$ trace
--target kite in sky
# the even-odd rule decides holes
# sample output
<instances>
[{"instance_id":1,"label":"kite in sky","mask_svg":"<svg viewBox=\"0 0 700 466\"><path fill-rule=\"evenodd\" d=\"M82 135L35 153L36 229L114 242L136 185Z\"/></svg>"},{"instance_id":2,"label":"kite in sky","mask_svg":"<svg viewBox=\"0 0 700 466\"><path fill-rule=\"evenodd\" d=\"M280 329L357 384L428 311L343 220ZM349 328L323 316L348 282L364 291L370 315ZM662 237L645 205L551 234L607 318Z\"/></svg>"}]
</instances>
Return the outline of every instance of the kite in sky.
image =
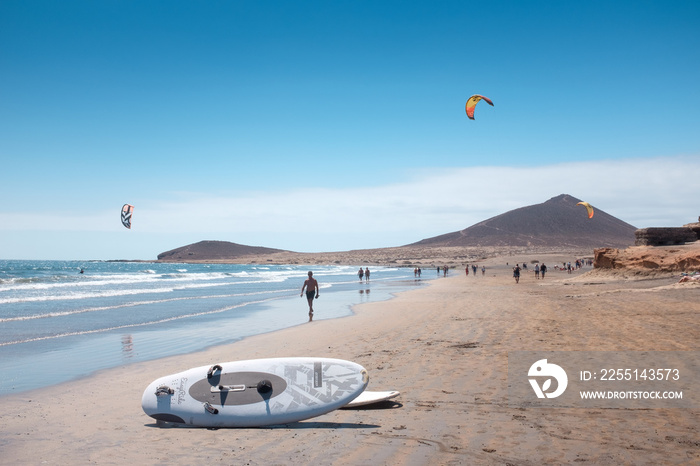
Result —
<instances>
[{"instance_id":1,"label":"kite in sky","mask_svg":"<svg viewBox=\"0 0 700 466\"><path fill-rule=\"evenodd\" d=\"M134 208L134 206L127 204L126 204L122 207L121 214L121 221L124 226L129 229L131 229L131 219Z\"/></svg>"},{"instance_id":2,"label":"kite in sky","mask_svg":"<svg viewBox=\"0 0 700 466\"><path fill-rule=\"evenodd\" d=\"M467 101L465 106L467 115L470 119L474 120L474 114L475 108L477 104L480 100L483 100L490 105L494 106L493 102L488 98L481 95L472 95Z\"/></svg>"},{"instance_id":3,"label":"kite in sky","mask_svg":"<svg viewBox=\"0 0 700 466\"><path fill-rule=\"evenodd\" d=\"M585 207L588 213L588 217L589 219L593 217L594 213L593 207L587 202L585 202L581 201L583 202L579 202L575 205L581 205Z\"/></svg>"}]
</instances>

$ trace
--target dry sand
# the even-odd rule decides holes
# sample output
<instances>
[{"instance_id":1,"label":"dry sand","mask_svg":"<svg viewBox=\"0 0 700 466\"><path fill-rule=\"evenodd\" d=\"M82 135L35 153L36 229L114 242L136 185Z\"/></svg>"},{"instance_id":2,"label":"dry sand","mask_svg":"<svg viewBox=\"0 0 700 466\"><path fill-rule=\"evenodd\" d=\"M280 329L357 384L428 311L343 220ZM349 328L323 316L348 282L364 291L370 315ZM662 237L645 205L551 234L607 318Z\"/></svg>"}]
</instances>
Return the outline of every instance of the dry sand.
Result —
<instances>
[{"instance_id":1,"label":"dry sand","mask_svg":"<svg viewBox=\"0 0 700 466\"><path fill-rule=\"evenodd\" d=\"M536 281L531 273L525 273L517 286L502 258L490 263L487 274L465 277L463 269L387 301L360 305L352 317L314 322L192 354L135 364L103 372L91 378L36 391L0 398L0 464L440 464L681 464L700 463L700 411L696 409L654 409L512 408L507 400L507 353L518 350L700 350L700 286L674 284L678 278L623 280L611 275L589 274L569 275L551 270L545 281ZM369 369L371 390L400 390L402 395L383 409L340 410L304 422L272 428L210 430L185 427L160 427L141 411L140 400L145 386L157 377L196 366L237 359L308 355L354 360ZM300 323L305 317L304 305L299 305ZM26 377L32 377L32 367L26 367ZM324 312L319 300L317 314Z\"/></svg>"}]
</instances>

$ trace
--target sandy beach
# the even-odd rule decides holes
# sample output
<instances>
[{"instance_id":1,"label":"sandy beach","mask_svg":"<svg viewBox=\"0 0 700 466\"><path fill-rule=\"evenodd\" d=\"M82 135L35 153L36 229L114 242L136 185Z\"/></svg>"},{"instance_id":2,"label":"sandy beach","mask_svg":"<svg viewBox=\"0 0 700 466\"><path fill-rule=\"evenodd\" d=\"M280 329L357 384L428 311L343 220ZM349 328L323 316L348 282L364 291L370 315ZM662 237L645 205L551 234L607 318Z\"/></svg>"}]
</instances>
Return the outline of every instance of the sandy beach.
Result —
<instances>
[{"instance_id":1,"label":"sandy beach","mask_svg":"<svg viewBox=\"0 0 700 466\"><path fill-rule=\"evenodd\" d=\"M554 350L561 351L695 351L700 349L700 285L676 283L679 278L670 276L628 280L610 273L578 272L570 275L551 269L543 282L527 271L517 286L503 257L486 261L487 273L465 276L463 269L454 269L448 277L431 281L428 286L404 292L389 301L358 305L352 317L307 323L304 303L299 303L300 326L191 354L120 367L85 379L48 388L0 398L0 464L356 464L687 464L700 463L700 409L647 409L521 408L509 406L507 387L508 352L516 351ZM348 359L362 364L370 372L369 390L400 390L401 397L381 407L338 411L295 424L269 428L213 430L174 426L162 427L142 412L140 402L143 389L157 377L197 366L239 359L308 355ZM316 313L323 313L322 300L318 301Z\"/></svg>"}]
</instances>

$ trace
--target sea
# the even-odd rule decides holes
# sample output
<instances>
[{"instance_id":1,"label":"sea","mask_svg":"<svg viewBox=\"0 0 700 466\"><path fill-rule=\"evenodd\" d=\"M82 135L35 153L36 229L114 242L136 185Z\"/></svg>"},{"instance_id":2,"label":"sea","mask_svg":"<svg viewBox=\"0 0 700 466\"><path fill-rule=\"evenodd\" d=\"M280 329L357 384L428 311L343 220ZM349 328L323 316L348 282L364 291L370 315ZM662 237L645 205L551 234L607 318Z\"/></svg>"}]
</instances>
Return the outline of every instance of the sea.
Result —
<instances>
[{"instance_id":1,"label":"sea","mask_svg":"<svg viewBox=\"0 0 700 466\"><path fill-rule=\"evenodd\" d=\"M358 266L257 265L87 261L34 261L0 260L0 396L54 385L88 376L94 372L133 363L202 350L212 346L230 343L250 336L308 323L308 306L305 295L300 297L301 288L310 269L320 284L320 298L314 302L314 321L350 316L353 305L390 299L394 293L425 284L434 274L416 278L412 268L372 267L369 282L358 280Z\"/></svg>"}]
</instances>

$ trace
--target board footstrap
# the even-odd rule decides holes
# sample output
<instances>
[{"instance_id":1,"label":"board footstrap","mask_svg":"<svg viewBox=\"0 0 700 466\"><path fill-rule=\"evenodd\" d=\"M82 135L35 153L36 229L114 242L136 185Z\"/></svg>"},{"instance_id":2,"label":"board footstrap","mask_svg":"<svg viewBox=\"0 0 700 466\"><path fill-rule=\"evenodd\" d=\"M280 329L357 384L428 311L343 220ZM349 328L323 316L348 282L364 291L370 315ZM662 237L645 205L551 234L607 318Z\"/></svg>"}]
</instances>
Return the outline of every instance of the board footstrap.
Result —
<instances>
[{"instance_id":1,"label":"board footstrap","mask_svg":"<svg viewBox=\"0 0 700 466\"><path fill-rule=\"evenodd\" d=\"M156 389L155 395L158 396L166 396L174 394L174 390L171 388L167 386L161 386Z\"/></svg>"},{"instance_id":2,"label":"board footstrap","mask_svg":"<svg viewBox=\"0 0 700 466\"><path fill-rule=\"evenodd\" d=\"M217 364L218 365L211 366L208 371L207 374L207 378L209 379L213 377L213 373L218 370L219 371L223 370L221 366Z\"/></svg>"},{"instance_id":3,"label":"board footstrap","mask_svg":"<svg viewBox=\"0 0 700 466\"><path fill-rule=\"evenodd\" d=\"M205 410L211 414L213 414L215 415L219 413L218 409L214 408L209 402L205 402L204 405Z\"/></svg>"}]
</instances>

